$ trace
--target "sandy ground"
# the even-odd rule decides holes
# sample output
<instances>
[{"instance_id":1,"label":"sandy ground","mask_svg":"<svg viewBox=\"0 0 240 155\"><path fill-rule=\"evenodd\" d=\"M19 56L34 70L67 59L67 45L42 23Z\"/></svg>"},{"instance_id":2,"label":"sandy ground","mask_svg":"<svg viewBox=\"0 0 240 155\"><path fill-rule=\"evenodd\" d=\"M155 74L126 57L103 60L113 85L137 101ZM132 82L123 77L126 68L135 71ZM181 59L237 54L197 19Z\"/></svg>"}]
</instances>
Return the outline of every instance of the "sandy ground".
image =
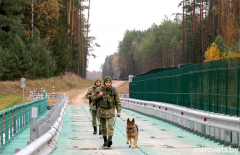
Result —
<instances>
[{"instance_id":1,"label":"sandy ground","mask_svg":"<svg viewBox=\"0 0 240 155\"><path fill-rule=\"evenodd\" d=\"M83 105L88 104L88 99L85 98L85 96L88 90L88 88L82 88L84 89L79 89L63 92L56 92L56 94L61 94L62 96L65 92L65 96L68 96L69 98L69 105ZM127 93L129 90L129 85L128 81L113 81L113 84L112 85L117 89L120 94L123 93Z\"/></svg>"}]
</instances>

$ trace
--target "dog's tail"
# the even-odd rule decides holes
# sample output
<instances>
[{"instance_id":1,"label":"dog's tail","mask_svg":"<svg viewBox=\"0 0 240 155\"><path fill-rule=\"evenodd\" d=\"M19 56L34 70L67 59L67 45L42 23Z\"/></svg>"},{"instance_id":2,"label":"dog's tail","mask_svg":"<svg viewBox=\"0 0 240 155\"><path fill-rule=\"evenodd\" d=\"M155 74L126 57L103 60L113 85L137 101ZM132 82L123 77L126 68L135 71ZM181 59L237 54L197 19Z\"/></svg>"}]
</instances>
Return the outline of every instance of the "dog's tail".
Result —
<instances>
[{"instance_id":1,"label":"dog's tail","mask_svg":"<svg viewBox=\"0 0 240 155\"><path fill-rule=\"evenodd\" d=\"M137 129L137 133L139 133L138 127L135 123Z\"/></svg>"}]
</instances>

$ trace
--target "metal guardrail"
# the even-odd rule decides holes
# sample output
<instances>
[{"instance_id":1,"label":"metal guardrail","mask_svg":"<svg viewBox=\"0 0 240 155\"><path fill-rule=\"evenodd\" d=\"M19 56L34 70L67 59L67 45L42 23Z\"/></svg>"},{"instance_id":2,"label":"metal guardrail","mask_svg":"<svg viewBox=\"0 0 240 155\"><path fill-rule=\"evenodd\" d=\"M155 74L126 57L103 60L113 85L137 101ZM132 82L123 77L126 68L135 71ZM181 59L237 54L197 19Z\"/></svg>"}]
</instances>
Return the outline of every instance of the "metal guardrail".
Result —
<instances>
[{"instance_id":1,"label":"metal guardrail","mask_svg":"<svg viewBox=\"0 0 240 155\"><path fill-rule=\"evenodd\" d=\"M119 97L122 98L129 98L129 93L124 93L126 94L119 94Z\"/></svg>"},{"instance_id":2,"label":"metal guardrail","mask_svg":"<svg viewBox=\"0 0 240 155\"><path fill-rule=\"evenodd\" d=\"M240 117L238 117L205 111L194 109L176 105L169 104L161 102L145 101L144 100L120 98L123 108L127 108L147 115L158 118L169 123L173 124L186 130L192 132L201 136L209 139L224 145L227 146L231 145L232 148L240 148L240 130L239 126L240 122Z\"/></svg>"},{"instance_id":3,"label":"metal guardrail","mask_svg":"<svg viewBox=\"0 0 240 155\"><path fill-rule=\"evenodd\" d=\"M39 116L46 112L47 108L47 100L45 97L44 99L38 100L23 104L12 107L4 110L0 112L0 151L2 151L6 145L8 145L11 141L12 140L24 130L32 123L31 114L31 108L34 107L38 107L38 116Z\"/></svg>"},{"instance_id":4,"label":"metal guardrail","mask_svg":"<svg viewBox=\"0 0 240 155\"><path fill-rule=\"evenodd\" d=\"M35 127L38 131L34 132L31 126L31 131L33 135L30 139L33 139L38 138L32 142L26 147L15 154L18 155L47 155L52 153L57 147L57 140L61 130L63 122L64 116L65 115L68 103L68 97L63 96L59 95L58 98L60 98L60 100L51 110L47 116L37 123Z\"/></svg>"},{"instance_id":5,"label":"metal guardrail","mask_svg":"<svg viewBox=\"0 0 240 155\"><path fill-rule=\"evenodd\" d=\"M30 94L30 97L33 101L33 98L40 98L38 99L44 98L44 95L40 94ZM47 98L58 98L58 99L62 98L62 95L56 94L49 94L48 93Z\"/></svg>"}]
</instances>

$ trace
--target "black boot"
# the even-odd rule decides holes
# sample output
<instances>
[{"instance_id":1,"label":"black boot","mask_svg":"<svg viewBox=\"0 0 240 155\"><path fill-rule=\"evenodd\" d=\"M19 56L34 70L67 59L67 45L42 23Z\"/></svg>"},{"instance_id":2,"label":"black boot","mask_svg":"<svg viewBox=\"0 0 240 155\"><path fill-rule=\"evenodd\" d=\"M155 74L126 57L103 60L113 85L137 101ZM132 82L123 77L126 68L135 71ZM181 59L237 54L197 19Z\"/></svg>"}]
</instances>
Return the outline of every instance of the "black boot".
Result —
<instances>
[{"instance_id":1,"label":"black boot","mask_svg":"<svg viewBox=\"0 0 240 155\"><path fill-rule=\"evenodd\" d=\"M111 147L112 143L112 136L109 136L108 139L108 145L106 146Z\"/></svg>"},{"instance_id":2,"label":"black boot","mask_svg":"<svg viewBox=\"0 0 240 155\"><path fill-rule=\"evenodd\" d=\"M107 146L108 144L107 136L103 136L104 142L103 146Z\"/></svg>"},{"instance_id":3,"label":"black boot","mask_svg":"<svg viewBox=\"0 0 240 155\"><path fill-rule=\"evenodd\" d=\"M97 127L93 127L94 131L93 134L96 134L97 132Z\"/></svg>"},{"instance_id":4,"label":"black boot","mask_svg":"<svg viewBox=\"0 0 240 155\"><path fill-rule=\"evenodd\" d=\"M99 124L99 135L101 135L101 126Z\"/></svg>"}]
</instances>

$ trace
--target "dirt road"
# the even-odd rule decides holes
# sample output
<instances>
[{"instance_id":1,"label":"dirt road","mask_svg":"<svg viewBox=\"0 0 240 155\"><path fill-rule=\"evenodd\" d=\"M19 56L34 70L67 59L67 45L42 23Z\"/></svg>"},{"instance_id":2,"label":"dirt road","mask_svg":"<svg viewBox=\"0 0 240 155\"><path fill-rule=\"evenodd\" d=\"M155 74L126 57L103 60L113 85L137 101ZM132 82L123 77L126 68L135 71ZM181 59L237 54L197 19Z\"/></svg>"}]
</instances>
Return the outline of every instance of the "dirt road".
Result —
<instances>
[{"instance_id":1,"label":"dirt road","mask_svg":"<svg viewBox=\"0 0 240 155\"><path fill-rule=\"evenodd\" d=\"M62 96L65 92L65 96L68 96L69 98L69 105L81 105L88 104L88 99L85 98L85 96L88 90L88 88L82 88L84 89L70 90L72 91L60 92L56 92L56 94L61 94ZM112 85L117 89L119 93L127 93L129 90L129 85L128 81L113 81L113 84Z\"/></svg>"}]
</instances>

